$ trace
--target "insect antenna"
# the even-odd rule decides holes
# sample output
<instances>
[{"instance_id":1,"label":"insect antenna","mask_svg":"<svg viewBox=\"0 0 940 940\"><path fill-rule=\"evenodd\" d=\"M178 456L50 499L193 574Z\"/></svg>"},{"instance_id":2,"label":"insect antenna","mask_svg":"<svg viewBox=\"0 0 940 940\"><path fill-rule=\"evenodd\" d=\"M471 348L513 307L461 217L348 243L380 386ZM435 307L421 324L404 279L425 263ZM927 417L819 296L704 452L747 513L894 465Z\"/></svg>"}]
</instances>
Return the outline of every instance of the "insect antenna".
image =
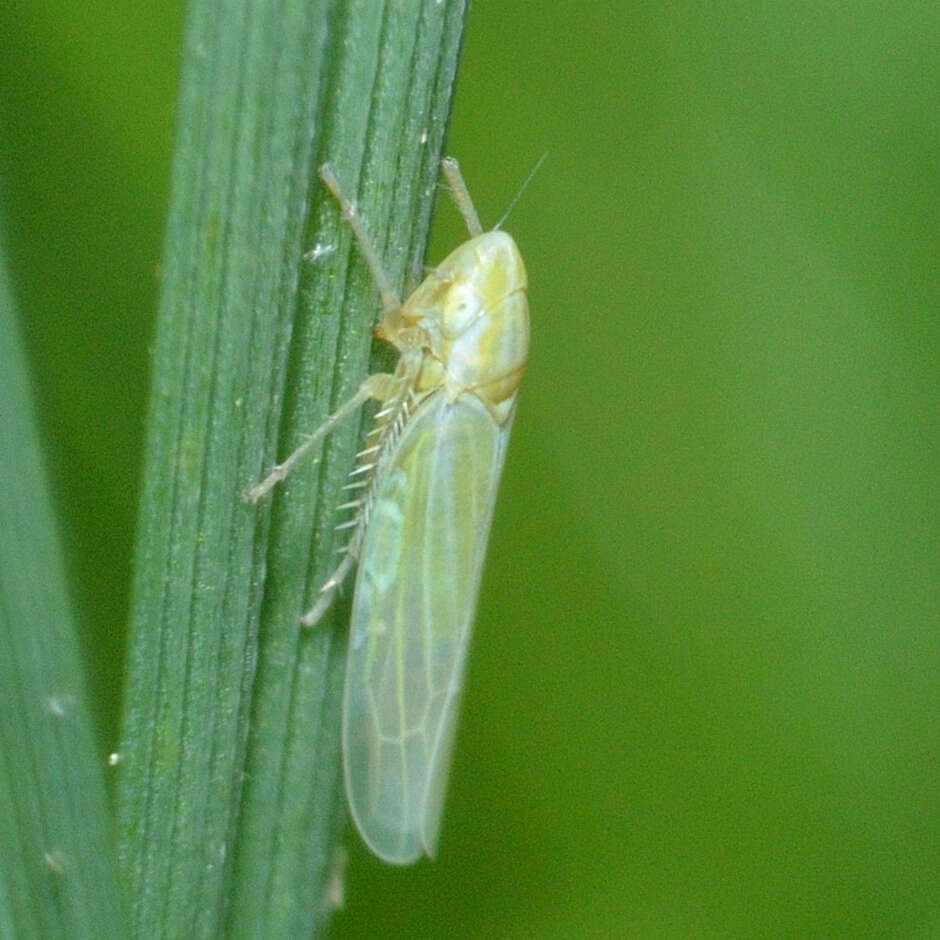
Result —
<instances>
[{"instance_id":1,"label":"insect antenna","mask_svg":"<svg viewBox=\"0 0 940 940\"><path fill-rule=\"evenodd\" d=\"M493 229L495 231L500 229L523 194L547 157L549 152L545 151L538 160L535 165L517 191L510 203L506 211L496 224Z\"/></svg>"}]
</instances>

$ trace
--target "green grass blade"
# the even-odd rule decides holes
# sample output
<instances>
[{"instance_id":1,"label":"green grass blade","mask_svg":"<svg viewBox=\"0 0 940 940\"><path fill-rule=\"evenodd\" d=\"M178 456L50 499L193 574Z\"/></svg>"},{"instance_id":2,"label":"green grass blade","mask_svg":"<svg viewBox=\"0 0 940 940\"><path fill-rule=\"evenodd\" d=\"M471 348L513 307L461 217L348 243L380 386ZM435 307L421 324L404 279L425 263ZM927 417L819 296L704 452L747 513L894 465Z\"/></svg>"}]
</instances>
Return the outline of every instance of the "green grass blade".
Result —
<instances>
[{"instance_id":1,"label":"green grass blade","mask_svg":"<svg viewBox=\"0 0 940 940\"><path fill-rule=\"evenodd\" d=\"M103 775L104 757L96 751L74 624L66 589L63 562L44 473L25 360L4 256L0 249L0 937L87 938L124 937Z\"/></svg>"},{"instance_id":2,"label":"green grass blade","mask_svg":"<svg viewBox=\"0 0 940 940\"><path fill-rule=\"evenodd\" d=\"M166 244L137 554L119 792L120 854L138 936L305 936L329 916L325 895L341 819L338 702L345 635L329 626L302 636L298 618L335 560L332 511L355 447L356 427L341 429L328 443L322 463L311 463L259 508L241 502L240 493L358 384L367 369L377 299L369 277L315 171L327 159L361 210L398 283L420 273L454 75L464 2L425 0L398 3L234 2L225 7L194 0L187 29L172 199Z\"/></svg>"}]
</instances>

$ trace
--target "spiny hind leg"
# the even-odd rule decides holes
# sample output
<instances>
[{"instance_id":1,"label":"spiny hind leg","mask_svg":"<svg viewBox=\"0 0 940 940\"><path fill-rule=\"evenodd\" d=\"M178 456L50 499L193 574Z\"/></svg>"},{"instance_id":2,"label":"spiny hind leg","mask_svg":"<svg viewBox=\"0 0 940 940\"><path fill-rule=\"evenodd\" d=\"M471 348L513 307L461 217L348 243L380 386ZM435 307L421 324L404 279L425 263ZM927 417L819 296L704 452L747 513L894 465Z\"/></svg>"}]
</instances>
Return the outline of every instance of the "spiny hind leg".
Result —
<instances>
[{"instance_id":1,"label":"spiny hind leg","mask_svg":"<svg viewBox=\"0 0 940 940\"><path fill-rule=\"evenodd\" d=\"M301 617L301 625L306 628L311 628L317 624L332 603L337 591L342 585L357 560L351 551L348 551L340 564L320 588L319 595L314 606Z\"/></svg>"},{"instance_id":2,"label":"spiny hind leg","mask_svg":"<svg viewBox=\"0 0 940 940\"><path fill-rule=\"evenodd\" d=\"M389 373L377 373L367 377L360 385L355 394L338 408L293 451L282 463L275 465L260 482L243 493L243 499L248 502L255 503L265 496L277 483L285 479L293 469L330 431L367 401L371 399L384 402L395 394L401 381L394 375Z\"/></svg>"}]
</instances>

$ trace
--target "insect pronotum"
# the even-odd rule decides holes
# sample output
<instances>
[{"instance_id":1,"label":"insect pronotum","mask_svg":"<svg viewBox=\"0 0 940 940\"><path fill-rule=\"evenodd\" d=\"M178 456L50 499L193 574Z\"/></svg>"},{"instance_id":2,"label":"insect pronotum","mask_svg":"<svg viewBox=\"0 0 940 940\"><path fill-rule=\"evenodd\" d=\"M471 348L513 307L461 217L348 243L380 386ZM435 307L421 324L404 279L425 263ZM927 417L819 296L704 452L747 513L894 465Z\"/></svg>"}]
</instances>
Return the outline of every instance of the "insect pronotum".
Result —
<instances>
[{"instance_id":1,"label":"insect pronotum","mask_svg":"<svg viewBox=\"0 0 940 940\"><path fill-rule=\"evenodd\" d=\"M340 421L371 398L381 404L347 487L352 499L341 507L353 511L344 557L301 622L312 627L326 610L339 586L358 562L352 608L342 724L345 783L351 814L362 837L376 855L390 863L408 864L436 850L466 657L493 508L518 393L528 358L529 330L526 271L513 238L499 230L484 232L455 160L445 158L441 167L471 236L434 269L404 303L396 296L354 205L343 195L329 165L319 171L354 233L381 296L383 316L374 333L398 349L400 356L394 373L373 374L301 446L244 495L253 503L263 496Z\"/></svg>"}]
</instances>

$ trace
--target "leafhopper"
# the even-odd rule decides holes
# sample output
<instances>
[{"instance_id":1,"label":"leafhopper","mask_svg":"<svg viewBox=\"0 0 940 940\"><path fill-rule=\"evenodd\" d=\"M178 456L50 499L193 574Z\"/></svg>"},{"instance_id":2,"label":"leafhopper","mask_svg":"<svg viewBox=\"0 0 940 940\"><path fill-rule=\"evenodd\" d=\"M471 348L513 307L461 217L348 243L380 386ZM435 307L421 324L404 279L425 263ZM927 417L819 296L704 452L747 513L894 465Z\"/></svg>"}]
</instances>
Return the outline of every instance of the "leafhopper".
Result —
<instances>
[{"instance_id":1,"label":"leafhopper","mask_svg":"<svg viewBox=\"0 0 940 940\"><path fill-rule=\"evenodd\" d=\"M530 331L525 267L513 238L498 229L484 232L456 161L445 158L441 168L470 234L403 302L395 294L353 202L345 197L328 165L319 171L353 232L380 294L384 314L374 333L400 352L395 372L368 375L355 394L245 496L253 503L263 496L340 421L372 398L380 405L347 487L351 499L340 508L353 512L343 559L301 621L308 627L318 622L346 577L358 564L352 606L342 724L345 785L351 814L364 841L383 861L404 866L436 851L467 652L497 488L528 353Z\"/></svg>"}]
</instances>

